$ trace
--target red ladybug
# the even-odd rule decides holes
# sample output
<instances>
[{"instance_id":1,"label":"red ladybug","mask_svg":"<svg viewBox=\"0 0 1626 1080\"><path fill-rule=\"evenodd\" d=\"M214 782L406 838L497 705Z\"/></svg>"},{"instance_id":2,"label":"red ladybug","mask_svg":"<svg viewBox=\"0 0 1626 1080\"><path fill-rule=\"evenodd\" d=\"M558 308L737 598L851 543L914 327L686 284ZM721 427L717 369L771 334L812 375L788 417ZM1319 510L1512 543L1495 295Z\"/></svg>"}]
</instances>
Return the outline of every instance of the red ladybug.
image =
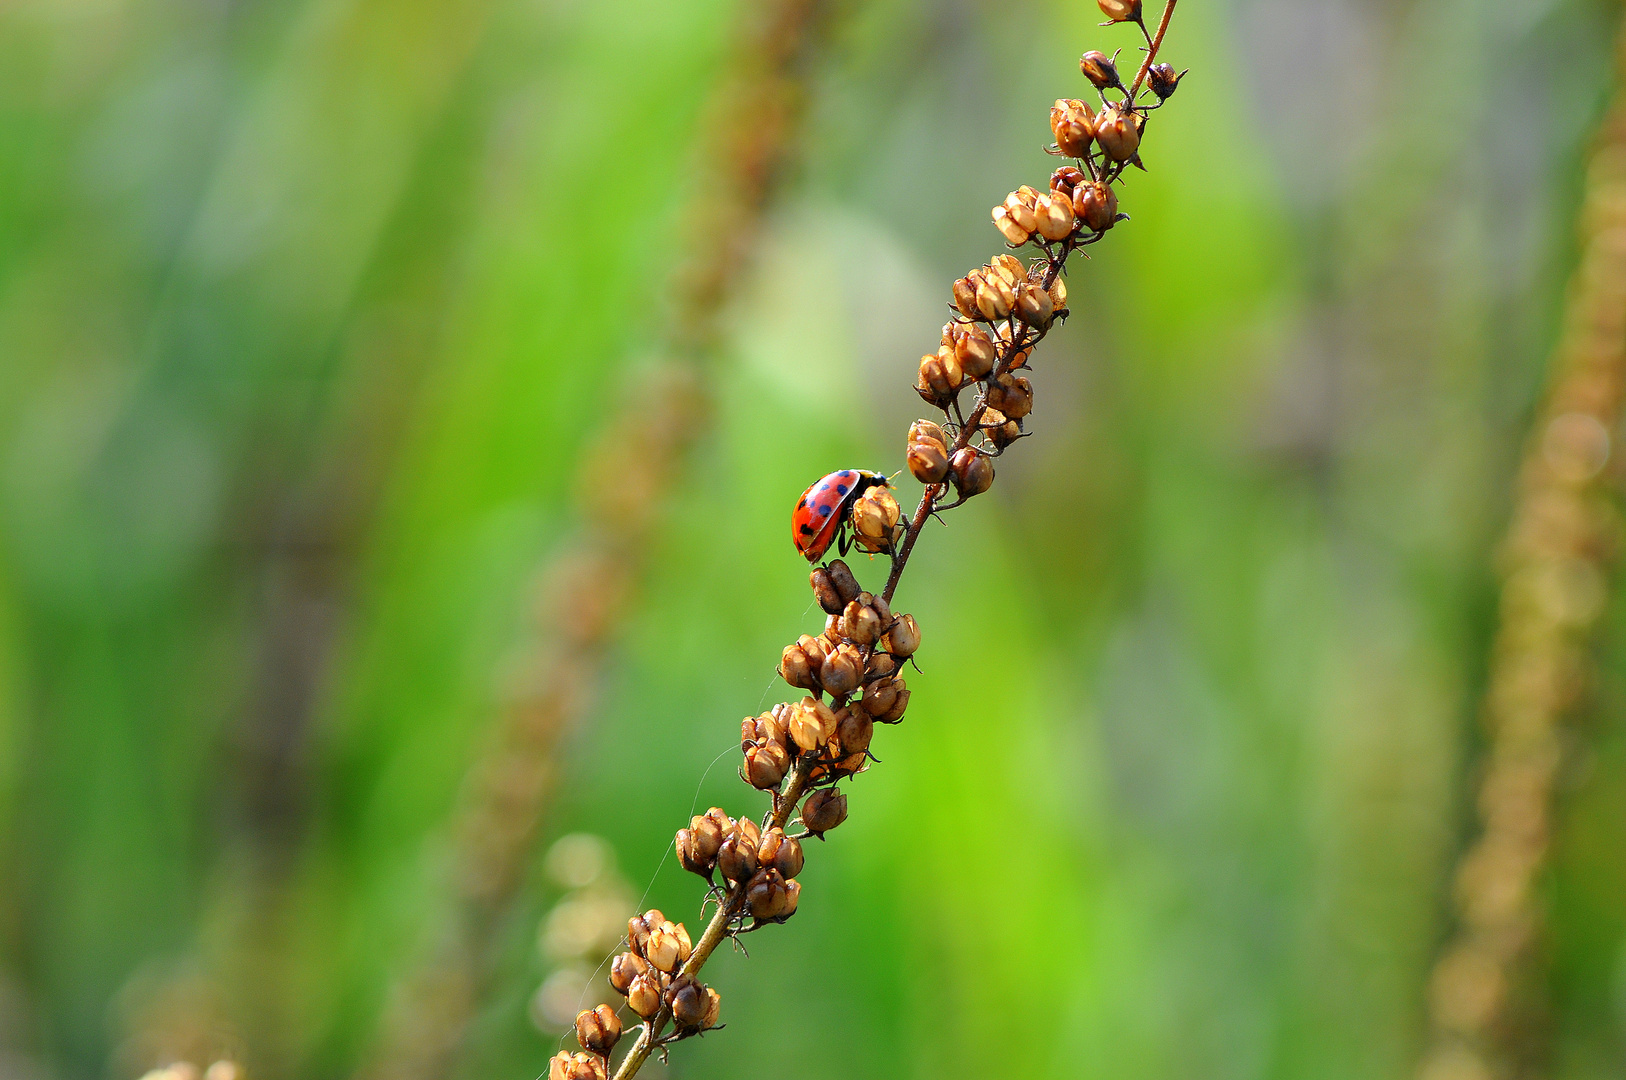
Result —
<instances>
[{"instance_id":1,"label":"red ladybug","mask_svg":"<svg viewBox=\"0 0 1626 1080\"><path fill-rule=\"evenodd\" d=\"M822 557L839 534L841 538L838 551L845 556L850 544L844 526L851 504L864 492L872 487L889 485L887 477L877 472L849 469L831 473L809 487L798 500L793 515L793 540L797 549L812 563Z\"/></svg>"}]
</instances>

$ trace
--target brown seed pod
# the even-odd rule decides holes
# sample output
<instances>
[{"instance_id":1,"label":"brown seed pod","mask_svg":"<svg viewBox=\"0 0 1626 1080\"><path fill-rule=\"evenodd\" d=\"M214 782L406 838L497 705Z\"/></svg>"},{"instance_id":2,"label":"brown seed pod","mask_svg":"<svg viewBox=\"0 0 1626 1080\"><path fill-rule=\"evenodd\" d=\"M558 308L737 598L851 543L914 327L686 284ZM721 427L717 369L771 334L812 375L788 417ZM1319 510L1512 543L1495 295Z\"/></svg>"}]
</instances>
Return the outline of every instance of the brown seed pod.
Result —
<instances>
[{"instance_id":1,"label":"brown seed pod","mask_svg":"<svg viewBox=\"0 0 1626 1080\"><path fill-rule=\"evenodd\" d=\"M1093 109L1084 101L1077 99L1058 99L1053 106L1050 115L1051 127L1058 149L1068 157L1083 158L1088 154L1090 141L1096 136L1096 118Z\"/></svg>"},{"instance_id":2,"label":"brown seed pod","mask_svg":"<svg viewBox=\"0 0 1626 1080\"><path fill-rule=\"evenodd\" d=\"M872 741L874 721L870 715L861 709L848 708L840 711L835 741L839 743L844 755L861 754L868 749ZM796 875L781 868L787 878L791 878Z\"/></svg>"},{"instance_id":3,"label":"brown seed pod","mask_svg":"<svg viewBox=\"0 0 1626 1080\"><path fill-rule=\"evenodd\" d=\"M897 658L884 652L876 651L871 654L866 670L865 679L866 683L892 676L901 665L901 661Z\"/></svg>"},{"instance_id":4,"label":"brown seed pod","mask_svg":"<svg viewBox=\"0 0 1626 1080\"><path fill-rule=\"evenodd\" d=\"M995 409L987 408L981 423L985 434L997 449L1002 449L1018 439L1022 434L1020 422L1010 419Z\"/></svg>"},{"instance_id":5,"label":"brown seed pod","mask_svg":"<svg viewBox=\"0 0 1626 1080\"><path fill-rule=\"evenodd\" d=\"M727 880L736 883L750 878L757 870L756 852L760 842L760 832L754 821L743 817L737 822L735 827L725 839L719 853L717 864L718 869Z\"/></svg>"},{"instance_id":6,"label":"brown seed pod","mask_svg":"<svg viewBox=\"0 0 1626 1080\"><path fill-rule=\"evenodd\" d=\"M1032 230L1022 228L1004 204L991 208L991 219L996 228L1010 245L1019 246L1027 242L1031 236Z\"/></svg>"},{"instance_id":7,"label":"brown seed pod","mask_svg":"<svg viewBox=\"0 0 1626 1080\"><path fill-rule=\"evenodd\" d=\"M630 985L627 996L629 1005L637 1015L647 1020L655 1015L661 1008L663 993L657 973L649 972L637 976Z\"/></svg>"},{"instance_id":8,"label":"brown seed pod","mask_svg":"<svg viewBox=\"0 0 1626 1080\"><path fill-rule=\"evenodd\" d=\"M1102 112L1097 122L1096 137L1102 149L1112 160L1120 162L1129 160L1136 154L1140 140L1141 119L1139 115L1128 112L1117 106L1110 106Z\"/></svg>"},{"instance_id":9,"label":"brown seed pod","mask_svg":"<svg viewBox=\"0 0 1626 1080\"><path fill-rule=\"evenodd\" d=\"M674 978L669 996L673 1020L679 1031L687 1033L698 1032L714 1025L718 1012L718 998L715 992L692 977L684 975Z\"/></svg>"},{"instance_id":10,"label":"brown seed pod","mask_svg":"<svg viewBox=\"0 0 1626 1080\"><path fill-rule=\"evenodd\" d=\"M822 567L811 571L809 582L816 599L822 609L829 613L839 612L843 605L838 591L828 570Z\"/></svg>"},{"instance_id":11,"label":"brown seed pod","mask_svg":"<svg viewBox=\"0 0 1626 1080\"><path fill-rule=\"evenodd\" d=\"M903 657L912 656L918 649L920 642L920 632L915 618L909 614L900 615L891 625L882 640L881 648L894 656Z\"/></svg>"},{"instance_id":12,"label":"brown seed pod","mask_svg":"<svg viewBox=\"0 0 1626 1080\"><path fill-rule=\"evenodd\" d=\"M672 923L666 923L651 931L646 941L644 952L647 959L657 970L669 974L677 969L682 960L682 943Z\"/></svg>"},{"instance_id":13,"label":"brown seed pod","mask_svg":"<svg viewBox=\"0 0 1626 1080\"><path fill-rule=\"evenodd\" d=\"M579 1043L584 1050L606 1056L612 1051L622 1032L622 1025L614 1010L608 1004L601 1004L592 1009L579 1012L575 1022L575 1030Z\"/></svg>"},{"instance_id":14,"label":"brown seed pod","mask_svg":"<svg viewBox=\"0 0 1626 1080\"><path fill-rule=\"evenodd\" d=\"M837 827L846 819L848 812L847 799L845 794L833 788L825 788L816 791L808 797L802 808L801 815L803 823L810 832L820 835Z\"/></svg>"},{"instance_id":15,"label":"brown seed pod","mask_svg":"<svg viewBox=\"0 0 1626 1080\"><path fill-rule=\"evenodd\" d=\"M628 922L627 939L632 950L641 956L645 956L645 945L651 931L666 921L664 914L657 909L651 909L641 915L632 916Z\"/></svg>"},{"instance_id":16,"label":"brown seed pod","mask_svg":"<svg viewBox=\"0 0 1626 1080\"><path fill-rule=\"evenodd\" d=\"M785 878L777 869L769 867L759 870L751 880L747 894L748 905L753 916L760 920L769 920L787 917L794 909L789 899L789 892Z\"/></svg>"},{"instance_id":17,"label":"brown seed pod","mask_svg":"<svg viewBox=\"0 0 1626 1080\"><path fill-rule=\"evenodd\" d=\"M1115 222L1118 209L1118 201L1115 190L1108 184L1096 182L1084 185L1076 190L1073 197L1073 207L1078 217L1084 221L1086 227L1097 233L1110 229Z\"/></svg>"},{"instance_id":18,"label":"brown seed pod","mask_svg":"<svg viewBox=\"0 0 1626 1080\"><path fill-rule=\"evenodd\" d=\"M607 1080L607 1067L604 1059L595 1054L582 1052L576 1053L562 1051L550 1059L548 1076L549 1080Z\"/></svg>"},{"instance_id":19,"label":"brown seed pod","mask_svg":"<svg viewBox=\"0 0 1626 1080\"><path fill-rule=\"evenodd\" d=\"M980 273L975 276L975 303L980 316L985 319L1003 319L1009 316L1015 302L1014 286L1001 275L993 273ZM1041 215L1040 225L1043 232L1046 218ZM1054 203L1046 197L1048 203Z\"/></svg>"},{"instance_id":20,"label":"brown seed pod","mask_svg":"<svg viewBox=\"0 0 1626 1080\"><path fill-rule=\"evenodd\" d=\"M1053 311L1057 317L1068 314L1068 296L1066 287L1059 275L1049 288L1052 299ZM1022 366L1020 363L1012 366Z\"/></svg>"},{"instance_id":21,"label":"brown seed pod","mask_svg":"<svg viewBox=\"0 0 1626 1080\"><path fill-rule=\"evenodd\" d=\"M715 865L715 855L709 858L705 857L696 842L696 837L693 828L685 828L677 831L674 845L680 864L685 870L703 877L709 877ZM697 816L694 821L703 820Z\"/></svg>"},{"instance_id":22,"label":"brown seed pod","mask_svg":"<svg viewBox=\"0 0 1626 1080\"><path fill-rule=\"evenodd\" d=\"M889 487L877 486L869 489L854 502L850 514L850 521L854 531L854 539L860 548L867 551L882 552L889 551L902 511Z\"/></svg>"},{"instance_id":23,"label":"brown seed pod","mask_svg":"<svg viewBox=\"0 0 1626 1080\"><path fill-rule=\"evenodd\" d=\"M759 851L759 866L775 869L787 880L795 878L804 866L804 857L800 842L774 827L764 834Z\"/></svg>"},{"instance_id":24,"label":"brown seed pod","mask_svg":"<svg viewBox=\"0 0 1626 1080\"><path fill-rule=\"evenodd\" d=\"M918 440L908 444L907 463L912 476L921 483L929 485L941 483L948 473L948 460L945 447L935 440Z\"/></svg>"},{"instance_id":25,"label":"brown seed pod","mask_svg":"<svg viewBox=\"0 0 1626 1080\"><path fill-rule=\"evenodd\" d=\"M920 363L916 389L922 398L931 404L944 408L951 404L964 380L964 373L951 351L946 357L941 353L923 356Z\"/></svg>"},{"instance_id":26,"label":"brown seed pod","mask_svg":"<svg viewBox=\"0 0 1626 1080\"><path fill-rule=\"evenodd\" d=\"M973 324L951 324L947 336L964 373L969 378L980 381L990 373L998 359L998 352L993 342L982 328ZM941 440L946 448L949 441L945 436Z\"/></svg>"},{"instance_id":27,"label":"brown seed pod","mask_svg":"<svg viewBox=\"0 0 1626 1080\"><path fill-rule=\"evenodd\" d=\"M1085 174L1075 166L1065 165L1056 169L1052 174L1049 185L1051 190L1065 193L1070 197L1077 187L1086 182L1087 178Z\"/></svg>"},{"instance_id":28,"label":"brown seed pod","mask_svg":"<svg viewBox=\"0 0 1626 1080\"><path fill-rule=\"evenodd\" d=\"M1022 229L1030 234L1036 228L1034 210L1035 202L1038 193L1031 187L1024 185L1008 195L1003 204L1012 220Z\"/></svg>"},{"instance_id":29,"label":"brown seed pod","mask_svg":"<svg viewBox=\"0 0 1626 1080\"><path fill-rule=\"evenodd\" d=\"M1103 14L1110 20L1114 22L1129 21L1141 21L1142 0L1097 0L1098 5Z\"/></svg>"},{"instance_id":30,"label":"brown seed pod","mask_svg":"<svg viewBox=\"0 0 1626 1080\"><path fill-rule=\"evenodd\" d=\"M849 643L844 643L827 658L820 672L821 680L826 689L833 697L843 698L852 693L860 684L864 670L864 660L857 647ZM833 729L833 721L825 726L821 719L821 736L816 745L824 745ZM804 744L802 739L814 737L804 729L803 735L797 735L793 718L792 735L804 750L814 748ZM829 708L819 703L824 712L834 715Z\"/></svg>"},{"instance_id":31,"label":"brown seed pod","mask_svg":"<svg viewBox=\"0 0 1626 1080\"><path fill-rule=\"evenodd\" d=\"M1156 63L1147 71L1147 84L1161 101L1173 95L1185 73L1181 72L1177 74L1172 66L1166 63Z\"/></svg>"},{"instance_id":32,"label":"brown seed pod","mask_svg":"<svg viewBox=\"0 0 1626 1080\"><path fill-rule=\"evenodd\" d=\"M941 426L931 421L922 419L912 423L908 436L908 442L914 442L924 440L935 441L946 449L948 442L947 436ZM945 327L945 338L949 332Z\"/></svg>"},{"instance_id":33,"label":"brown seed pod","mask_svg":"<svg viewBox=\"0 0 1626 1080\"><path fill-rule=\"evenodd\" d=\"M970 275L956 280L951 288L955 305L962 315L970 319L976 319L981 317L975 301L975 287L971 280Z\"/></svg>"},{"instance_id":34,"label":"brown seed pod","mask_svg":"<svg viewBox=\"0 0 1626 1080\"><path fill-rule=\"evenodd\" d=\"M783 744L769 743L764 745L754 746L745 751L745 772L747 781L755 788L762 790L776 790L791 767L790 756Z\"/></svg>"},{"instance_id":35,"label":"brown seed pod","mask_svg":"<svg viewBox=\"0 0 1626 1080\"><path fill-rule=\"evenodd\" d=\"M611 964L609 979L611 986L619 993L627 995L634 978L651 970L649 964L641 957L631 951L622 953L615 957Z\"/></svg>"},{"instance_id":36,"label":"brown seed pod","mask_svg":"<svg viewBox=\"0 0 1626 1080\"><path fill-rule=\"evenodd\" d=\"M778 671L780 677L793 687L816 691L819 687L817 672L820 661L814 661L802 645L798 643L784 647Z\"/></svg>"},{"instance_id":37,"label":"brown seed pod","mask_svg":"<svg viewBox=\"0 0 1626 1080\"><path fill-rule=\"evenodd\" d=\"M837 612L861 592L861 587L845 562L840 560L835 560L827 564L826 568L841 600L841 607L836 608Z\"/></svg>"},{"instance_id":38,"label":"brown seed pod","mask_svg":"<svg viewBox=\"0 0 1626 1080\"><path fill-rule=\"evenodd\" d=\"M986 492L994 481L994 467L988 458L969 447L965 447L955 453L950 462L951 471L955 485L962 497L967 498Z\"/></svg>"},{"instance_id":39,"label":"brown seed pod","mask_svg":"<svg viewBox=\"0 0 1626 1080\"><path fill-rule=\"evenodd\" d=\"M880 635L883 625L879 614L874 608L856 598L852 603L848 604L843 614L840 626L843 636L849 641L860 646L870 646Z\"/></svg>"},{"instance_id":40,"label":"brown seed pod","mask_svg":"<svg viewBox=\"0 0 1626 1080\"><path fill-rule=\"evenodd\" d=\"M1030 326L1040 329L1048 326L1053 316L1053 303L1048 291L1031 282L1023 282L1019 288L1017 312L1022 321ZM1061 201L1059 194L1056 198Z\"/></svg>"},{"instance_id":41,"label":"brown seed pod","mask_svg":"<svg viewBox=\"0 0 1626 1080\"><path fill-rule=\"evenodd\" d=\"M1038 221L1038 231L1046 240L1057 241L1067 238L1073 230L1076 220L1070 199L1058 193L1052 192L1039 197L1036 210Z\"/></svg>"},{"instance_id":42,"label":"brown seed pod","mask_svg":"<svg viewBox=\"0 0 1626 1080\"><path fill-rule=\"evenodd\" d=\"M1109 88L1124 89L1114 60L1100 51L1092 50L1084 53L1080 59L1080 70L1089 81L1099 90L1104 90Z\"/></svg>"},{"instance_id":43,"label":"brown seed pod","mask_svg":"<svg viewBox=\"0 0 1626 1080\"><path fill-rule=\"evenodd\" d=\"M1032 413L1033 395L1031 382L1023 377L1006 373L988 387L986 399L988 405L1004 414L1009 419L1019 420Z\"/></svg>"}]
</instances>

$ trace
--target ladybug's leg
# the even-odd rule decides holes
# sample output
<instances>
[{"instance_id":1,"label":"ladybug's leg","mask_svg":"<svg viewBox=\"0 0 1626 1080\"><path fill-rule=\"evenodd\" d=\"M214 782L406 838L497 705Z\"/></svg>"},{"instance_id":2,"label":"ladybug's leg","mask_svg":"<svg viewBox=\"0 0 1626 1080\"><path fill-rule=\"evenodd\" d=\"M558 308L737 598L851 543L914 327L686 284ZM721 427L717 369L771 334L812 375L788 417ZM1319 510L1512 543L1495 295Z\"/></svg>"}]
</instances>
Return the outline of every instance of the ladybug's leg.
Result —
<instances>
[{"instance_id":1,"label":"ladybug's leg","mask_svg":"<svg viewBox=\"0 0 1626 1080\"><path fill-rule=\"evenodd\" d=\"M838 527L836 541L839 556L844 558L848 553L851 547L852 539L847 530L845 521Z\"/></svg>"}]
</instances>

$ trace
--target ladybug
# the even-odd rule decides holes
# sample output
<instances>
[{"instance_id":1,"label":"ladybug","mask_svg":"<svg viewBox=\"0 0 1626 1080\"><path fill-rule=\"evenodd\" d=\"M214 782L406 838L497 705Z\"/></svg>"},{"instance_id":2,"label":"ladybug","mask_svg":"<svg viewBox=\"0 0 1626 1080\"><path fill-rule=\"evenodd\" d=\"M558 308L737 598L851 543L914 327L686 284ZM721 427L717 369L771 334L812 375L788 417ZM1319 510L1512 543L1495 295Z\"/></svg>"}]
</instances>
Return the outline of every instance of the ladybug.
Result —
<instances>
[{"instance_id":1,"label":"ladybug","mask_svg":"<svg viewBox=\"0 0 1626 1080\"><path fill-rule=\"evenodd\" d=\"M847 469L831 473L809 487L798 500L793 515L793 540L798 551L813 563L822 557L836 538L840 535L839 552L845 556L850 542L844 527L851 505L864 491L877 486L888 486L888 477L872 471Z\"/></svg>"}]
</instances>

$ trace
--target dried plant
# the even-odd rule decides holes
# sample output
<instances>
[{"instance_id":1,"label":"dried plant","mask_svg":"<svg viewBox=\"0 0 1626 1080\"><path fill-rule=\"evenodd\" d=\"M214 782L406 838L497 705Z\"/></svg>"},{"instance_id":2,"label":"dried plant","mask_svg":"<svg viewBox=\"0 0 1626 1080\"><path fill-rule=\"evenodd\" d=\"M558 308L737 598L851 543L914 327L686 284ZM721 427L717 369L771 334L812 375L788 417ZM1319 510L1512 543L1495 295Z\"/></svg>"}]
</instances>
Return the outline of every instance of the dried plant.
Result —
<instances>
[{"instance_id":1,"label":"dried plant","mask_svg":"<svg viewBox=\"0 0 1626 1080\"><path fill-rule=\"evenodd\" d=\"M685 213L685 256L670 284L661 351L640 377L641 392L605 423L604 436L586 454L574 509L580 522L575 536L537 570L542 592L534 618L536 633L523 647L525 673L497 720L490 747L473 763L451 825L455 852L450 909L430 952L397 986L378 1046L361 1073L396 1080L444 1076L480 998L492 938L520 885L551 789L555 747L589 710L606 651L614 640L666 491L698 428L693 417L707 409L702 370L720 338L720 316L745 268L773 193L783 177L800 128L808 71L828 21L825 0L773 0L746 12L730 70L713 104L701 138L701 180Z\"/></svg>"},{"instance_id":2,"label":"dried plant","mask_svg":"<svg viewBox=\"0 0 1626 1080\"><path fill-rule=\"evenodd\" d=\"M712 808L677 833L674 844L681 865L707 880L714 913L698 941L656 909L629 919L626 950L611 962L610 982L639 1020L639 1035L613 1075L619 1080L634 1076L654 1052L718 1026L721 996L697 977L720 942L790 919L799 907L805 839L823 836L844 822L849 808L839 784L868 769L874 725L900 722L911 696L901 672L921 642L916 620L891 608L902 575L928 520L988 490L995 478L995 460L1023 435L1035 392L1026 376L1035 347L1068 309L1062 275L1072 254L1101 240L1121 219L1115 187L1131 165L1140 166L1139 150L1149 116L1173 94L1183 74L1156 60L1176 1L1168 0L1154 34L1143 22L1140 0L1097 0L1111 22L1134 24L1145 40L1145 57L1127 86L1110 57L1092 50L1079 62L1101 105L1078 99L1058 99L1051 111L1052 153L1073 161L1055 170L1045 191L1021 186L992 211L993 222L1012 249L1033 251L1031 262L1005 253L952 284L954 314L935 353L922 357L915 389L943 418L913 423L906 441L906 465L925 489L914 515L905 521L887 478L851 469L833 473L808 489L796 506L792 532L797 548L815 563L833 546L890 555L891 570L881 593L866 592L839 558L814 568L809 583L828 619L822 635L804 635L783 651L779 673L807 696L743 721L741 777L772 800L761 822ZM561 1052L550 1061L550 1080L605 1080L623 1025L619 1011L604 1003L578 1015L579 1052ZM960 398L969 390L975 398L967 409Z\"/></svg>"},{"instance_id":3,"label":"dried plant","mask_svg":"<svg viewBox=\"0 0 1626 1080\"><path fill-rule=\"evenodd\" d=\"M1428 1046L1419 1072L1423 1080L1491 1080L1543 1071L1541 970L1533 961L1542 926L1538 892L1551 840L1554 791L1568 737L1563 723L1594 683L1591 637L1607 601L1607 570L1621 535L1618 510L1603 478L1626 394L1626 93L1618 89L1590 160L1580 221L1581 258L1571 283L1562 333L1550 366L1551 381L1518 473L1518 489L1505 546L1498 627L1492 648L1482 717L1489 738L1477 800L1478 836L1460 858L1453 885L1457 928L1435 964L1430 983ZM1626 70L1626 53L1620 54L1616 68Z\"/></svg>"}]
</instances>

